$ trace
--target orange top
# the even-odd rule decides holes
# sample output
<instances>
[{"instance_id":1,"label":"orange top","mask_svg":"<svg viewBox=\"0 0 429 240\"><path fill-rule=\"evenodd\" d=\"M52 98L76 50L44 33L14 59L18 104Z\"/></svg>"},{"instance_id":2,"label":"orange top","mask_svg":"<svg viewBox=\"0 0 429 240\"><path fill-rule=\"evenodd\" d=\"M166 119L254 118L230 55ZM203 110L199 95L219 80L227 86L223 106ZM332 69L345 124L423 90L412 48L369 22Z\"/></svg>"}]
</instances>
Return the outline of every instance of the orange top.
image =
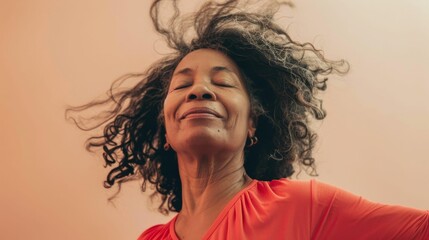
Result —
<instances>
[{"instance_id":1,"label":"orange top","mask_svg":"<svg viewBox=\"0 0 429 240\"><path fill-rule=\"evenodd\" d=\"M429 240L429 212L400 206L393 206L374 203L340 189L314 180L306 181L299 181L284 179L265 181L253 180L249 186L237 193L221 212L204 236L203 240L232 239L268 239L272 240L283 239L315 239L319 240L332 239L413 239ZM166 224L155 225L142 233L138 240L179 240L174 229L176 216Z\"/></svg>"}]
</instances>

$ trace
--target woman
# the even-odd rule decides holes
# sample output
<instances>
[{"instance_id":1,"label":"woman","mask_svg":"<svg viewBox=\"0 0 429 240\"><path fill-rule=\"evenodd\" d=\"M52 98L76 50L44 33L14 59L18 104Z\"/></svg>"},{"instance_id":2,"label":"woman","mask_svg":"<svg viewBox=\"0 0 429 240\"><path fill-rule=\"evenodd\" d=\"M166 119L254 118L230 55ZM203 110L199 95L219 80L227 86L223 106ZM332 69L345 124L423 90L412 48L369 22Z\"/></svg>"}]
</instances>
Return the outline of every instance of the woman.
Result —
<instances>
[{"instance_id":1,"label":"woman","mask_svg":"<svg viewBox=\"0 0 429 240\"><path fill-rule=\"evenodd\" d=\"M171 2L174 8L173 17L166 23L161 22L160 9L164 9L163 1L155 0L150 11L156 30L164 36L168 44L175 52L153 65L134 88L111 93L111 99L91 103L75 110L82 110L114 102L114 109L101 116L96 126L107 123L102 136L89 139L88 148L103 147L106 165L116 165L107 176L106 187L143 177L143 191L148 181L156 187L156 192L162 199L159 209L162 213L179 212L169 223L155 226L144 231L138 239L429 239L429 212L401 207L373 203L331 186L315 181L293 181L286 178L293 174L295 163L316 176L312 152L317 136L308 126L312 117L321 120L326 114L322 107L322 101L316 98L317 92L326 89L327 74L348 72L345 61L329 61L309 43L301 44L293 41L285 31L273 22L273 16L280 5L274 2L258 7L258 12L246 12L241 10L248 2L227 1L221 4L208 2L190 18L181 17L175 0ZM78 126L84 129L84 122L77 121Z\"/></svg>"}]
</instances>

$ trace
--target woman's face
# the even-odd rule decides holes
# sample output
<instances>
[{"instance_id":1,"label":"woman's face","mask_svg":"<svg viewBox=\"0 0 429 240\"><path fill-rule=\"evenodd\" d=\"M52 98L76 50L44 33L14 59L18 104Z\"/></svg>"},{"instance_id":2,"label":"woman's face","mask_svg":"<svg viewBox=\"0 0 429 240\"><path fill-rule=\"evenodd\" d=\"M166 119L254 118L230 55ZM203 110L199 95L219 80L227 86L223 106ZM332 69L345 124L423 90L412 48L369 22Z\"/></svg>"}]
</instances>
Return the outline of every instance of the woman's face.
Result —
<instances>
[{"instance_id":1,"label":"woman's face","mask_svg":"<svg viewBox=\"0 0 429 240\"><path fill-rule=\"evenodd\" d=\"M237 66L229 57L218 51L211 49L198 49L185 56L177 66L173 74L164 104L164 112L167 141L176 152L212 151L243 150L246 138L250 133L253 137L255 130L249 112L250 107L249 98Z\"/></svg>"}]
</instances>

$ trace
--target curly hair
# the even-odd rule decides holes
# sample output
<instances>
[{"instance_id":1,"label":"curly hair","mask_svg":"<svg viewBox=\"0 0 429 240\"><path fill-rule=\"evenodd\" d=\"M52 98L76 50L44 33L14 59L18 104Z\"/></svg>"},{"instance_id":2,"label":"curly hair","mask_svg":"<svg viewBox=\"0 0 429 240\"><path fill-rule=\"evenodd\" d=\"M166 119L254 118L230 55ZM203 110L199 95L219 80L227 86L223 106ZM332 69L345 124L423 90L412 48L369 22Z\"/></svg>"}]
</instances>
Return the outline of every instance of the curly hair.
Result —
<instances>
[{"instance_id":1,"label":"curly hair","mask_svg":"<svg viewBox=\"0 0 429 240\"><path fill-rule=\"evenodd\" d=\"M142 191L145 191L148 181L156 190L151 196L161 196L161 203L158 208L161 213L166 214L170 211L179 212L182 207L181 185L176 154L173 150L164 150L163 146L166 141L162 107L173 71L184 56L197 49L208 48L223 52L236 63L240 70L250 97L251 115L256 123L256 135L260 140L255 146L245 149L245 160L244 165L246 172L251 178L261 180L270 180L289 177L294 173L295 164L305 169L309 175L317 175L312 151L318 136L310 129L309 124L313 118L320 120L325 118L326 112L322 107L322 101L316 97L318 92L326 89L327 76L334 73L343 74L348 71L348 63L343 60L337 61L327 60L320 51L310 43L300 43L291 39L287 32L274 22L274 16L282 4L293 6L289 3L279 3L273 0L259 7L257 11L245 11L243 6L249 6L251 1L230 0L219 3L210 0L203 4L199 10L191 15L181 15L177 1L167 1L174 11L168 21L163 22L161 16L164 0L156 0L151 4L150 15L156 31L162 35L173 52L155 63L144 74L128 74L114 82L107 97L102 100L95 100L83 106L67 108L66 117L71 110L79 112L111 104L109 109L90 119L71 118L80 129L87 131L103 127L103 134L91 137L87 140L86 147L90 151L94 148L102 148L106 166L112 167L103 186L109 188L117 182L120 188L122 183L132 180L142 179ZM141 79L135 86L120 90L116 85L131 77L137 77ZM87 123L92 121L94 125L87 128Z\"/></svg>"}]
</instances>

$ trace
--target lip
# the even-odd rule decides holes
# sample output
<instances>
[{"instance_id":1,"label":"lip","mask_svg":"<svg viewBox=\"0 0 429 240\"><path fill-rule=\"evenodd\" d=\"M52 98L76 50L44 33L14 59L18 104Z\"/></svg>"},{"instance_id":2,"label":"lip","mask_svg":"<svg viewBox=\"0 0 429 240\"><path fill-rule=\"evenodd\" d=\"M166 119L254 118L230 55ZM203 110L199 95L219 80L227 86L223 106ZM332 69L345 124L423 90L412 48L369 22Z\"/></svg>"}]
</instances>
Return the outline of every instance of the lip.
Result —
<instances>
[{"instance_id":1,"label":"lip","mask_svg":"<svg viewBox=\"0 0 429 240\"><path fill-rule=\"evenodd\" d=\"M222 117L219 113L214 110L210 108L204 107L194 107L196 108L192 108L186 111L181 115L180 120L185 119L188 115L193 114L211 114L218 118L220 118Z\"/></svg>"}]
</instances>

